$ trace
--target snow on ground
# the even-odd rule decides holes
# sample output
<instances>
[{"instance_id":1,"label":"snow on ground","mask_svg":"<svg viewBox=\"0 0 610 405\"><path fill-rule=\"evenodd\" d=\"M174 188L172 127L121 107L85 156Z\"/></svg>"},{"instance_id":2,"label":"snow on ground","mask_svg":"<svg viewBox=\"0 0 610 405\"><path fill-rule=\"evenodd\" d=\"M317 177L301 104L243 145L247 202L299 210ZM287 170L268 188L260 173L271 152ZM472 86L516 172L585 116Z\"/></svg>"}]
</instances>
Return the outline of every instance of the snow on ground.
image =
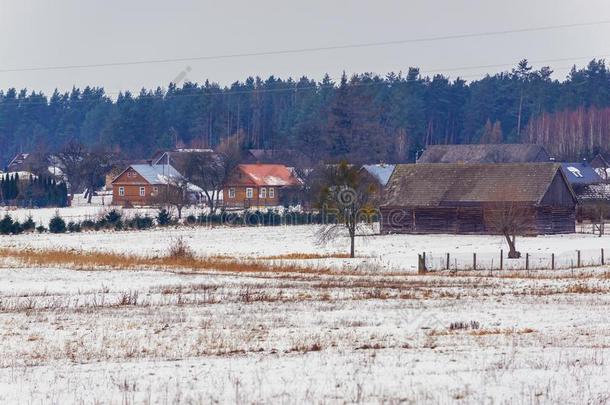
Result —
<instances>
[{"instance_id":1,"label":"snow on ground","mask_svg":"<svg viewBox=\"0 0 610 405\"><path fill-rule=\"evenodd\" d=\"M199 255L230 255L249 258L297 253L347 253L349 248L348 239L344 237L325 245L319 245L316 233L319 226L304 226L250 227L176 227L143 231L97 232L87 232L72 234L26 234L14 236L0 236L0 247L35 248L62 248L105 251L143 255L164 255L170 243L178 237L184 238ZM505 240L500 236L460 235L375 235L357 238L356 245L357 261L338 259L329 259L319 262L339 266L357 263L363 263L389 271L415 271L417 267L417 254L426 252L428 261L439 267L446 261L446 253L450 253L452 267L458 259L462 269L471 266L473 253L477 253L477 260L480 269L492 264L497 268L501 248L507 253ZM591 234L572 234L517 238L517 247L523 254L523 258L515 263L524 268L525 254L529 253L532 267L539 263L550 265L551 252L556 254L556 266L576 263L576 251L581 250L582 264L595 264L599 263L602 247L609 250L605 257L610 257L610 235L600 238ZM505 260L503 265L510 266L512 262Z\"/></svg>"},{"instance_id":2,"label":"snow on ground","mask_svg":"<svg viewBox=\"0 0 610 405\"><path fill-rule=\"evenodd\" d=\"M417 252L441 257L447 252L469 258L474 250L483 256L496 254L504 245L501 237L434 235L386 235L357 239L357 259L300 260L304 263L362 270L336 273L238 273L129 270L73 270L61 268L25 268L0 261L0 403L109 403L113 404L234 403L610 403L607 387L610 383L610 268L569 271L439 273L415 275ZM98 232L56 235L36 234L0 237L0 247L48 249L62 248L120 252L144 255L165 254L172 240L182 236L199 255L226 255L249 258L298 253L347 252L348 241L345 237L323 247L316 243L316 226L282 226L278 227L184 227L135 232ZM575 250L595 252L610 245L610 238L579 234L517 239L521 252L569 254Z\"/></svg>"},{"instance_id":3,"label":"snow on ground","mask_svg":"<svg viewBox=\"0 0 610 405\"><path fill-rule=\"evenodd\" d=\"M122 212L127 216L132 216L138 213L143 215L147 214L154 217L158 214L158 209L148 208L140 208L128 209L110 205L94 204L90 205L84 204L79 206L59 208L38 208L34 209L26 208L4 208L0 213L2 217L7 214L14 219L22 222L31 216L37 225L42 225L47 227L51 218L58 213L66 222L71 221L77 222L85 220L94 220L104 215L112 209L116 209Z\"/></svg>"},{"instance_id":4,"label":"snow on ground","mask_svg":"<svg viewBox=\"0 0 610 405\"><path fill-rule=\"evenodd\" d=\"M245 403L606 403L610 398L607 392L610 376L610 317L607 310L610 299L610 280L594 275L555 279L438 276L389 276L283 275L181 274L145 271L86 271L27 269L1 269L0 300L0 403Z\"/></svg>"}]
</instances>

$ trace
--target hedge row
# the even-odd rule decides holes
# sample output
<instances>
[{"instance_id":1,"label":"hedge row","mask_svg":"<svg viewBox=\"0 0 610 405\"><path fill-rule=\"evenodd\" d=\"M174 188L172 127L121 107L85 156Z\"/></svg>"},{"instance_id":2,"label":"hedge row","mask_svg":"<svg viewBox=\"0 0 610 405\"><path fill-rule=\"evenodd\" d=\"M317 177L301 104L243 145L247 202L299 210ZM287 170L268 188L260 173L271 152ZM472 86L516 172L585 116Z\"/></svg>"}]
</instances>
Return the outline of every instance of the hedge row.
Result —
<instances>
[{"instance_id":1,"label":"hedge row","mask_svg":"<svg viewBox=\"0 0 610 405\"><path fill-rule=\"evenodd\" d=\"M0 223L0 234L18 234L23 232L32 231L57 233L108 230L141 230L177 224L179 222L165 209L161 209L155 217L137 214L129 218L124 218L121 212L117 210L111 210L98 220L87 219L79 222L71 221L67 222L57 214L51 219L46 229L43 225L37 227L30 216L24 223L15 222L7 213ZM314 213L266 211L240 212L239 213L227 212L216 214L210 214L188 215L183 221L185 225L197 226L212 225L261 226L298 225L330 223L335 220L332 216Z\"/></svg>"}]
</instances>

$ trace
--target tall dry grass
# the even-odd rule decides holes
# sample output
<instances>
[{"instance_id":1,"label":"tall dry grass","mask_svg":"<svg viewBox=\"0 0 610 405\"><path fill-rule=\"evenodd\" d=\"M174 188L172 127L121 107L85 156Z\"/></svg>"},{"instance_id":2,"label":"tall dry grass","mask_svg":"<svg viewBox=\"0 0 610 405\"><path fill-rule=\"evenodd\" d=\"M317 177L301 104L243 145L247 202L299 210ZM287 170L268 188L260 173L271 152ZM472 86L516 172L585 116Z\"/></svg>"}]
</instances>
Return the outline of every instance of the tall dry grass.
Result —
<instances>
[{"instance_id":1,"label":"tall dry grass","mask_svg":"<svg viewBox=\"0 0 610 405\"><path fill-rule=\"evenodd\" d=\"M60 249L44 250L0 248L0 259L10 259L15 260L24 265L33 267L62 266L83 270L108 269L166 269L199 271L204 270L225 272L248 273L308 273L312 274L331 273L330 269L318 266L303 266L292 263L276 262L270 263L255 259L233 259L221 256L199 257L192 255L175 254L171 252L168 256L154 257L146 257L134 255L104 252L67 250Z\"/></svg>"}]
</instances>

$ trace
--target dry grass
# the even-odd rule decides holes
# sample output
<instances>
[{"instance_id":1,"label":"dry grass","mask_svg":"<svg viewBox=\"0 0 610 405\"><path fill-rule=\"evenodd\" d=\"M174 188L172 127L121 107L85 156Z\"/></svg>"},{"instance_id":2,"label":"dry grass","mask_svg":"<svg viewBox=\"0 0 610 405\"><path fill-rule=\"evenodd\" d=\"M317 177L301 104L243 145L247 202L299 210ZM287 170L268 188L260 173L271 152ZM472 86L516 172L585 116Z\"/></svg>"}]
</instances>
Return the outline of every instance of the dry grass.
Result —
<instances>
[{"instance_id":1,"label":"dry grass","mask_svg":"<svg viewBox=\"0 0 610 405\"><path fill-rule=\"evenodd\" d=\"M289 253L285 254L268 256L263 256L259 258L262 260L309 260L318 259L341 258L350 258L350 255L347 253L330 253L326 254L310 253Z\"/></svg>"},{"instance_id":2,"label":"dry grass","mask_svg":"<svg viewBox=\"0 0 610 405\"><path fill-rule=\"evenodd\" d=\"M517 329L507 328L503 329L499 328L493 329L479 329L470 331L469 333L474 336L500 335L526 334L534 333L535 331L534 329L530 328Z\"/></svg>"},{"instance_id":3,"label":"dry grass","mask_svg":"<svg viewBox=\"0 0 610 405\"><path fill-rule=\"evenodd\" d=\"M215 257L204 257L200 258L189 255L173 254L162 257L145 257L115 253L78 251L74 250L25 250L2 248L0 252L0 258L16 260L25 265L34 267L55 266L64 266L81 270L104 269L164 269L200 271L202 270L223 272L244 273L307 273L314 274L327 273L331 271L325 268L300 266L295 264L279 263L266 263L260 260L244 259L244 260Z\"/></svg>"}]
</instances>

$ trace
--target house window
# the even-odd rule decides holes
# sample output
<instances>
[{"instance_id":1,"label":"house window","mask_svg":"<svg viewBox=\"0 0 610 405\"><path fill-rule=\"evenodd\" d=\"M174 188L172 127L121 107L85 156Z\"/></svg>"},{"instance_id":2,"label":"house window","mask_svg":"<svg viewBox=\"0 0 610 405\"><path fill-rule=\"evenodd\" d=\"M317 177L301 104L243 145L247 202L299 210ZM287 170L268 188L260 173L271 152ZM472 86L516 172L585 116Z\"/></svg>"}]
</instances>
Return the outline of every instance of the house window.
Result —
<instances>
[{"instance_id":1,"label":"house window","mask_svg":"<svg viewBox=\"0 0 610 405\"><path fill-rule=\"evenodd\" d=\"M268 191L268 195L270 199L275 198L275 189L270 187Z\"/></svg>"},{"instance_id":2,"label":"house window","mask_svg":"<svg viewBox=\"0 0 610 405\"><path fill-rule=\"evenodd\" d=\"M125 194L125 188L123 187L119 187L119 191L118 189L119 196L124 196Z\"/></svg>"},{"instance_id":3,"label":"house window","mask_svg":"<svg viewBox=\"0 0 610 405\"><path fill-rule=\"evenodd\" d=\"M259 198L265 199L267 196L267 189L265 187L261 187L259 191Z\"/></svg>"},{"instance_id":4,"label":"house window","mask_svg":"<svg viewBox=\"0 0 610 405\"><path fill-rule=\"evenodd\" d=\"M145 196L145 187L140 187L139 192L140 196L143 196L141 197Z\"/></svg>"},{"instance_id":5,"label":"house window","mask_svg":"<svg viewBox=\"0 0 610 405\"><path fill-rule=\"evenodd\" d=\"M228 198L233 199L235 198L235 188L229 188L228 193Z\"/></svg>"},{"instance_id":6,"label":"house window","mask_svg":"<svg viewBox=\"0 0 610 405\"><path fill-rule=\"evenodd\" d=\"M251 199L253 198L253 188L246 188L246 198Z\"/></svg>"}]
</instances>

